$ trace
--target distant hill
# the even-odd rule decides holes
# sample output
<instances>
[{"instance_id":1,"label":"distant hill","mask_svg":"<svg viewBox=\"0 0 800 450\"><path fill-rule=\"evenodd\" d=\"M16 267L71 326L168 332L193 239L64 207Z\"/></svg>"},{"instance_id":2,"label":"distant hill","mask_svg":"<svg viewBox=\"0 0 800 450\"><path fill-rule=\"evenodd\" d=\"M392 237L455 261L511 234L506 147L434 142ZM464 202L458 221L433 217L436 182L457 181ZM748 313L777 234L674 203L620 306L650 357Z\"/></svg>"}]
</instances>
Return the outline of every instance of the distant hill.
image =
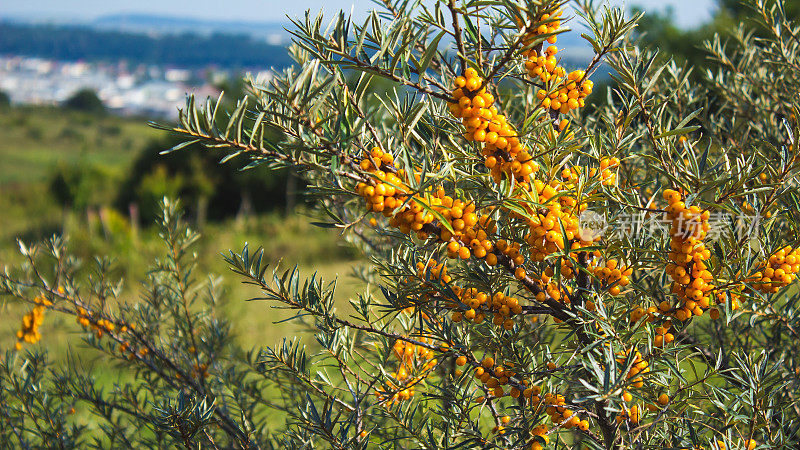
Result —
<instances>
[{"instance_id":1,"label":"distant hill","mask_svg":"<svg viewBox=\"0 0 800 450\"><path fill-rule=\"evenodd\" d=\"M232 69L260 69L285 67L291 63L284 45L275 45L246 33L233 34L215 30L204 32L189 32L187 27L176 34L164 34L98 29L85 25L32 24L8 22L0 22L0 54L33 56L61 60L112 61L126 60L133 63L172 65L187 68L200 68L212 65ZM165 17L162 24L169 22Z\"/></svg>"},{"instance_id":2,"label":"distant hill","mask_svg":"<svg viewBox=\"0 0 800 450\"><path fill-rule=\"evenodd\" d=\"M171 34L192 33L202 35L207 35L216 33L229 34L245 34L257 39L263 39L270 43L278 45L288 43L289 35L284 29L285 24L280 22L254 22L232 21L220 21L146 14L113 14L99 17L87 24L96 29L153 34Z\"/></svg>"},{"instance_id":3,"label":"distant hill","mask_svg":"<svg viewBox=\"0 0 800 450\"><path fill-rule=\"evenodd\" d=\"M0 20L0 54L15 54L65 60L116 61L123 59L138 63L149 63L194 68L215 65L225 68L244 68L251 69L287 66L290 62L285 47L288 43L288 34L283 28L287 23L275 22L220 21L144 14L117 14L104 16L90 22L77 25ZM577 30L559 35L558 47L565 51L559 53L568 68L581 67L593 56L590 46L579 36L585 29L576 23Z\"/></svg>"}]
</instances>

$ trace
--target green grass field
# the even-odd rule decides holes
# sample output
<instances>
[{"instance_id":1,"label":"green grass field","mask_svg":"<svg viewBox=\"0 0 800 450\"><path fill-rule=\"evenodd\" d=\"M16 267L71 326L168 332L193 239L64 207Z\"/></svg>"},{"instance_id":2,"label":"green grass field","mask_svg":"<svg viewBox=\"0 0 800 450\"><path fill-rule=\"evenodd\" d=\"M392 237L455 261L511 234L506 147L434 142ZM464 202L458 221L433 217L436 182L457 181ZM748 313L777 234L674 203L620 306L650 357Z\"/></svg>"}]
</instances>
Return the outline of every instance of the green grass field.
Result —
<instances>
[{"instance_id":1,"label":"green grass field","mask_svg":"<svg viewBox=\"0 0 800 450\"><path fill-rule=\"evenodd\" d=\"M3 131L3 138L0 142L0 208L3 212L0 216L0 262L9 256L7 250L12 247L16 238L33 239L44 237L60 231L63 227L64 215L63 206L54 201L48 190L48 182L58 168L86 164L95 164L108 169L111 174L122 174L145 144L158 136L160 132L147 126L145 119L127 119L111 116L100 116L54 108L34 107L17 107L13 108L0 108L0 127Z\"/></svg>"},{"instance_id":2,"label":"green grass field","mask_svg":"<svg viewBox=\"0 0 800 450\"><path fill-rule=\"evenodd\" d=\"M60 164L75 164L81 161L102 165L122 171L130 163L146 142L158 136L160 132L147 126L145 119L127 119L111 116L99 116L53 108L36 108L21 107L0 109L0 128L5 133L0 141L0 187L15 184L26 185L43 181Z\"/></svg>"}]
</instances>

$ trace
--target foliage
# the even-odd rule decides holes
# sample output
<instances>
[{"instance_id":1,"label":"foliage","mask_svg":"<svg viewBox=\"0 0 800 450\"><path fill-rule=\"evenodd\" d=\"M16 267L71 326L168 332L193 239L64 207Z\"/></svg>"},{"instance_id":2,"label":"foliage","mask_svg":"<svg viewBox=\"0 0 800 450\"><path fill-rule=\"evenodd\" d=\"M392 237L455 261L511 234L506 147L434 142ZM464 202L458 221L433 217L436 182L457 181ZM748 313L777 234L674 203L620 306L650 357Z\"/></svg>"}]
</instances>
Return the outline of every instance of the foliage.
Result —
<instances>
[{"instance_id":1,"label":"foliage","mask_svg":"<svg viewBox=\"0 0 800 450\"><path fill-rule=\"evenodd\" d=\"M37 291L31 307L43 309L44 320L34 327L37 335L53 333L54 314L65 314L78 322L78 328L63 337L70 340L79 333L87 349L58 356L25 342L20 352L5 353L0 361L0 443L23 447L61 447L70 448L101 447L168 448L174 445L184 446L184 436L170 433L171 427L184 427L187 435L197 423L200 411L221 410L214 413L212 423L227 415L245 435L254 427L261 442L252 446L268 447L267 427L282 425L265 411L276 398L269 373L256 361L261 357L240 347L233 331L264 337L264 330L241 329L226 321L230 314L242 321L243 310L234 313L220 296L222 291L219 277L206 277L208 261L198 260L199 235L188 229L174 203L166 203L158 232L163 240L159 259L146 271L147 277L139 287L120 284L115 265L101 257L89 265L74 257L67 241L56 238L34 247L21 246L27 269L52 265L56 271L44 274L25 269L1 276L0 287L3 293L24 297ZM306 232L305 248L326 255L327 261L335 260L329 241L318 233ZM227 438L210 429L198 433L226 447ZM245 414L250 422L241 422L241 413L233 413L246 402L254 407ZM282 251L299 260L305 258L300 247ZM298 225L283 219L284 230L274 233L277 237ZM200 247L218 244L225 231L216 231L214 240ZM187 391L184 386L194 378L194 386L205 391ZM263 252L264 260L275 258L275 248ZM121 295L130 288L139 289L140 296ZM309 329L301 322L285 331ZM121 374L121 378L109 381L109 373ZM46 284L54 289L31 289ZM256 392L260 400L246 398ZM108 363L91 363L99 357ZM251 393L238 391L244 385ZM285 316L279 310L270 315ZM221 374L226 381L215 380ZM248 309L251 316L256 305Z\"/></svg>"},{"instance_id":2,"label":"foliage","mask_svg":"<svg viewBox=\"0 0 800 450\"><path fill-rule=\"evenodd\" d=\"M221 162L247 157L249 167L292 168L304 176L328 219L318 225L337 229L371 258L373 268L356 273L370 289L351 301L347 313L334 301L335 283L301 276L297 270L270 271L262 250L230 251L224 258L234 273L261 293L254 299L285 310L315 334L313 346L296 339L246 352L232 344L229 324L218 317L213 277L202 288L194 274L192 245L198 237L182 225L172 203L165 203L162 230L168 254L150 271L139 302L122 304L102 258L94 275L79 277L59 238L39 249L20 245L28 263L2 277L2 290L33 307L20 326L19 342L36 341L40 314L72 314L87 331L87 343L135 373L135 380L101 392L75 362L47 377L42 355L7 352L0 378L7 437L36 447L55 437L69 445L93 435L106 445L269 448L538 448L576 446L595 448L790 448L800 444L798 416L800 379L796 274L800 270L798 104L788 93L800 89L800 27L786 18L780 0L749 0L764 35L741 31L706 43L714 62L702 84L690 81L690 70L632 45L629 37L637 22L613 8L594 9L589 1L574 12L589 26L586 37L597 54L585 69L568 73L558 65L554 44L568 14L555 0L449 2L387 2L360 24L340 13L328 24L309 14L294 22L294 65L224 115L215 102L190 98L177 126L161 127L185 139L173 152L198 144L227 151ZM617 87L588 115L580 111L593 89L589 78L601 61L610 67ZM62 416L74 400L86 404L103 424L97 431L71 430ZM367 100L367 86L380 77L401 87ZM286 423L273 431L268 418L278 412ZM500 93L495 87L502 78L512 87Z\"/></svg>"}]
</instances>

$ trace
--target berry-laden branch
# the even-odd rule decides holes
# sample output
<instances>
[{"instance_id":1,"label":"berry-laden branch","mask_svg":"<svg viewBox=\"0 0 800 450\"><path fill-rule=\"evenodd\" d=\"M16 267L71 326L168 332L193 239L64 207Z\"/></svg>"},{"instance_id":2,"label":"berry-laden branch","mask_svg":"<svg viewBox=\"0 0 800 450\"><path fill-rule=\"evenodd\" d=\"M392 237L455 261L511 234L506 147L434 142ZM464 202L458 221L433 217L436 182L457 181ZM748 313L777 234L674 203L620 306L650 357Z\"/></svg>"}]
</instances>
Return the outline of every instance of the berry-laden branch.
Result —
<instances>
[{"instance_id":1,"label":"berry-laden branch","mask_svg":"<svg viewBox=\"0 0 800 450\"><path fill-rule=\"evenodd\" d=\"M570 301L570 296L555 285L542 286L529 277L524 267L525 259L518 244L508 244L502 240L494 243L488 238L497 231L496 225L484 216L476 216L473 202L463 202L447 196L441 187L434 195L413 194L409 202L410 189L406 186L405 171L392 171L393 157L377 148L365 154L360 168L375 173L376 183L359 183L358 194L365 198L370 210L383 213L391 219L389 223L404 232L416 231L422 240L432 234L447 245L448 255L452 258L468 259L473 256L484 259L489 266L502 265L541 302L550 306L549 312L560 321L570 321L574 314L563 306ZM594 243L577 239L577 220L571 214L579 203L569 196L557 197L555 187L569 187L562 184L546 184L530 176L539 169L513 129L493 105L494 97L486 91L485 83L473 68L467 68L455 81L453 96L459 102L450 104L451 113L462 118L466 140L486 143L483 154L494 181L499 184L507 176L519 185L523 195L535 188L535 197L547 200L554 197L559 200L550 204L549 216L541 217L529 206L526 212L535 214L536 220L527 219L534 230L527 238L536 260L544 260L548 255L564 250L564 241L570 241L572 251ZM528 52L527 69L546 83L553 81L563 84L552 95L541 89L538 95L543 107L562 113L583 106L583 98L591 92L591 83L583 80L583 72L575 72L566 77L563 69L555 65L556 48L552 46L547 49L547 58L537 55L535 48ZM539 34L552 34L548 39L554 44L561 14L558 10L549 24L540 26L527 40ZM508 330L514 329L514 321L502 317L516 311L498 302L499 313L493 321ZM613 439L612 425L604 420L606 414L598 414L605 439ZM462 317L482 323L483 314L470 307ZM592 339L578 328L578 336L583 345L591 345ZM574 183L577 173L566 169L565 181ZM563 274L574 276L574 268L568 260ZM626 275L617 275L613 282L623 281L624 286L630 273L626 269ZM579 289L588 291L588 279L584 275ZM603 182L613 182L613 175L607 171L603 175ZM555 230L556 222L562 229L568 229L566 237ZM478 306L490 296L482 293L477 298ZM460 321L463 313L455 311L452 319ZM586 262L584 251L573 255ZM607 404L598 401L597 410L604 410ZM539 21L546 22L552 18L546 13ZM496 396L503 393L502 388L494 387ZM446 229L438 225L449 218ZM619 294L619 287L613 286L612 292ZM415 174L415 182L422 182L421 178ZM524 215L512 213L525 220ZM582 83L579 91L577 81ZM522 309L515 303L518 312Z\"/></svg>"}]
</instances>

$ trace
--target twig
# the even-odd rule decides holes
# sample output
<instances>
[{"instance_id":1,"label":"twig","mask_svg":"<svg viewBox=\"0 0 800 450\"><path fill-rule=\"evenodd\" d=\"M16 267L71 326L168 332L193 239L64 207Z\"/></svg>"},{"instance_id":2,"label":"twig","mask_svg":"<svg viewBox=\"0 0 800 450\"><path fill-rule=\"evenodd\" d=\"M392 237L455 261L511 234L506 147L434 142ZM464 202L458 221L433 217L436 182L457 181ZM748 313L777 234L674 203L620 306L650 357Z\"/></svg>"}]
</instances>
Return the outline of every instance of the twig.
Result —
<instances>
[{"instance_id":1,"label":"twig","mask_svg":"<svg viewBox=\"0 0 800 450\"><path fill-rule=\"evenodd\" d=\"M462 31L459 24L458 15L456 8L455 0L449 0L448 5L451 15L453 30L453 34L455 38L456 45L461 68L461 75L463 76L467 67L465 59L466 53L463 41Z\"/></svg>"}]
</instances>

